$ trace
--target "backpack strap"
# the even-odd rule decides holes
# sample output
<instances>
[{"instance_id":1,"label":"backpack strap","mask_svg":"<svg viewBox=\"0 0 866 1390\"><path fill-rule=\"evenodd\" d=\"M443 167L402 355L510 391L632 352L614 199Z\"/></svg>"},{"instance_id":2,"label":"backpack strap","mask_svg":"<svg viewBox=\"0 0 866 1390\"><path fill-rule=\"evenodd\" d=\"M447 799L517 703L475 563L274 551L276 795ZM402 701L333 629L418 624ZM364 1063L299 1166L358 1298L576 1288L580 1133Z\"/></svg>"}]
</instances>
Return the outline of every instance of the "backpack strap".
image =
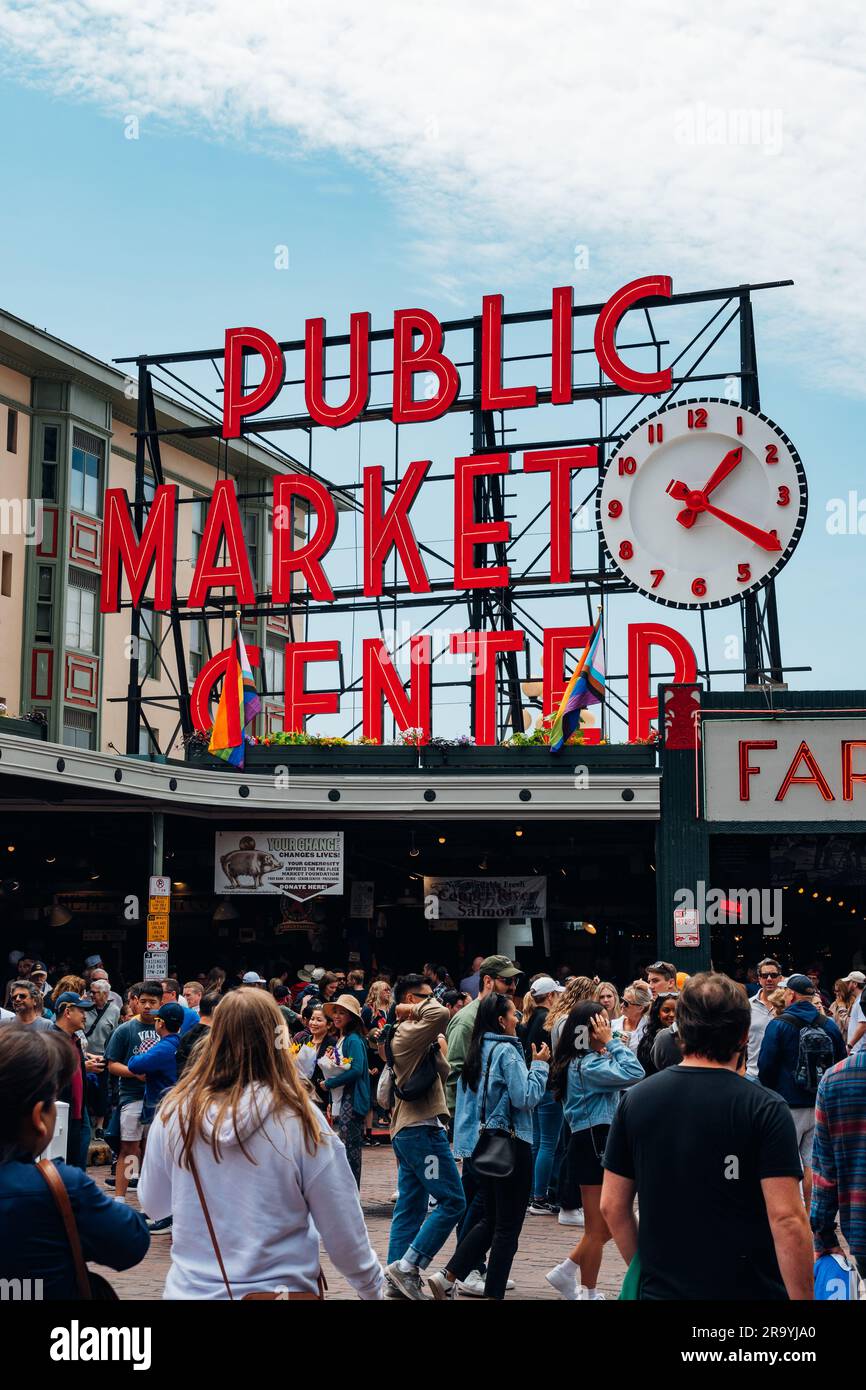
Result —
<instances>
[{"instance_id":1,"label":"backpack strap","mask_svg":"<svg viewBox=\"0 0 866 1390\"><path fill-rule=\"evenodd\" d=\"M805 1020L786 1011L780 1017L780 1021L786 1021L797 1029L798 1033L805 1027L821 1028L829 1036L826 1026L828 1020L822 1015L819 1012L814 1020Z\"/></svg>"}]
</instances>

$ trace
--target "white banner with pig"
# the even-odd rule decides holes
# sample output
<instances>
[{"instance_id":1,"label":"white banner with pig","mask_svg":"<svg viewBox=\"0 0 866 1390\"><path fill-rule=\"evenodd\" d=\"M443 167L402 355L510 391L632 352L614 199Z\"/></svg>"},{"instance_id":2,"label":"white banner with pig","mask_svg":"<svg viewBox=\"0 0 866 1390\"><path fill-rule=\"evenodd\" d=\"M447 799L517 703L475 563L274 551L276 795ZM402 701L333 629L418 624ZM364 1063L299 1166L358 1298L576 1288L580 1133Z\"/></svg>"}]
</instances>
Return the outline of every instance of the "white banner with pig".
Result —
<instances>
[{"instance_id":1,"label":"white banner with pig","mask_svg":"<svg viewBox=\"0 0 866 1390\"><path fill-rule=\"evenodd\" d=\"M300 902L324 895L339 895L343 893L344 849L344 832L293 832L257 830L252 832L230 831L215 833L215 892L222 894L273 894L286 896Z\"/></svg>"}]
</instances>

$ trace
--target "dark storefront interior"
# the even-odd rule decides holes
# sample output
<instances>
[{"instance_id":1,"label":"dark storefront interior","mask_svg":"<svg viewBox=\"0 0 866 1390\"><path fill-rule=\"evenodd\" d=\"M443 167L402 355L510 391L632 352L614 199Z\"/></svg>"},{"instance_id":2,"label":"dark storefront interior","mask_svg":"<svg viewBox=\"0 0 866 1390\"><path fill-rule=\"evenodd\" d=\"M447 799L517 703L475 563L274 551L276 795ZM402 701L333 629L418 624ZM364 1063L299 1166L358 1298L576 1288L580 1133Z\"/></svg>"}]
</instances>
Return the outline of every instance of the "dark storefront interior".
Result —
<instances>
[{"instance_id":1,"label":"dark storefront interior","mask_svg":"<svg viewBox=\"0 0 866 1390\"><path fill-rule=\"evenodd\" d=\"M833 981L855 968L863 970L866 956L866 836L859 834L785 834L715 835L710 838L711 883L729 893L738 886L765 889L764 902L777 917L770 925L782 925L779 934L764 934L763 924L745 924L732 915L712 932L713 963L731 973L754 964L764 955L778 956L784 969L804 971L817 964L824 988L832 992Z\"/></svg>"},{"instance_id":2,"label":"dark storefront interior","mask_svg":"<svg viewBox=\"0 0 866 1390\"><path fill-rule=\"evenodd\" d=\"M316 824L315 830L342 829L345 833L345 894L320 898L302 908L279 895L222 897L214 893L214 831L274 829L274 817L230 822L178 815L164 817L164 873L172 878L170 964L173 972L186 979L219 964L231 972L252 966L268 976L287 966L295 972L305 961L401 971L431 959L446 966L457 979L474 954L496 950L502 923L478 920L437 924L424 919L424 874L476 877L541 874L547 877L547 918L525 924L512 952L530 974L549 962L624 983L655 955L655 826L648 822L399 822L347 820ZM140 976L145 933L143 922L127 918L129 895L136 895L144 913L152 823L148 811L75 810L0 816L0 915L3 957L16 948L40 955L52 970L65 963L77 970L87 954L101 953L114 979L125 984ZM349 917L352 880L374 884L372 917ZM309 823L286 820L279 829L312 829Z\"/></svg>"}]
</instances>

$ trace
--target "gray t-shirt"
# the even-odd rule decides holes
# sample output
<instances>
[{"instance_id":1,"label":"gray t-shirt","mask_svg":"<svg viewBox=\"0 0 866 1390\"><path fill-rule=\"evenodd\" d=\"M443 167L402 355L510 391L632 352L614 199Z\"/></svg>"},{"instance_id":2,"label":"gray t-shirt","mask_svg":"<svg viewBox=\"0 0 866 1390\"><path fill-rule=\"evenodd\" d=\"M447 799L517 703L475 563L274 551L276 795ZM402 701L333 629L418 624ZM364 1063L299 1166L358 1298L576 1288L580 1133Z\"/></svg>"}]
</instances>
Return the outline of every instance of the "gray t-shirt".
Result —
<instances>
[{"instance_id":1,"label":"gray t-shirt","mask_svg":"<svg viewBox=\"0 0 866 1390\"><path fill-rule=\"evenodd\" d=\"M153 1024L144 1024L136 1017L119 1026L110 1038L104 1055L109 1062L118 1062L128 1066L130 1059L141 1055L155 1045L159 1037ZM143 1099L145 1087L144 1079L119 1076L119 1104L123 1105Z\"/></svg>"}]
</instances>

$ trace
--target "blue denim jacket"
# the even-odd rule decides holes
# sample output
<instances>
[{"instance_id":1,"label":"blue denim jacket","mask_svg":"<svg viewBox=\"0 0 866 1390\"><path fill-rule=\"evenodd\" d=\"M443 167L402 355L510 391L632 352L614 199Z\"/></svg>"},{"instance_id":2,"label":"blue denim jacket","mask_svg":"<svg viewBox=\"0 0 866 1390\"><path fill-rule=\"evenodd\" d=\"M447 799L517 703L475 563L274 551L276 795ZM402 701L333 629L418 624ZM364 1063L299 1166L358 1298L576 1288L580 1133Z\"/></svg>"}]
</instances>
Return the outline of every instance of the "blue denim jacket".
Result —
<instances>
[{"instance_id":1,"label":"blue denim jacket","mask_svg":"<svg viewBox=\"0 0 866 1390\"><path fill-rule=\"evenodd\" d=\"M592 1052L572 1059L569 1065L564 1109L567 1122L572 1132L611 1123L619 1101L621 1090L634 1084L646 1076L643 1067L627 1044L615 1035L603 1053Z\"/></svg>"},{"instance_id":2,"label":"blue denim jacket","mask_svg":"<svg viewBox=\"0 0 866 1390\"><path fill-rule=\"evenodd\" d=\"M467 1088L461 1075L457 1090L453 1146L455 1157L470 1157L479 1139L481 1105L487 1064L492 1051L493 1055L487 1092L485 1124L487 1128L513 1129L516 1137L531 1144L533 1139L531 1112L544 1096L548 1074L547 1062L535 1061L527 1068L520 1040L499 1033L485 1035L482 1042L482 1072L477 1093Z\"/></svg>"}]
</instances>

